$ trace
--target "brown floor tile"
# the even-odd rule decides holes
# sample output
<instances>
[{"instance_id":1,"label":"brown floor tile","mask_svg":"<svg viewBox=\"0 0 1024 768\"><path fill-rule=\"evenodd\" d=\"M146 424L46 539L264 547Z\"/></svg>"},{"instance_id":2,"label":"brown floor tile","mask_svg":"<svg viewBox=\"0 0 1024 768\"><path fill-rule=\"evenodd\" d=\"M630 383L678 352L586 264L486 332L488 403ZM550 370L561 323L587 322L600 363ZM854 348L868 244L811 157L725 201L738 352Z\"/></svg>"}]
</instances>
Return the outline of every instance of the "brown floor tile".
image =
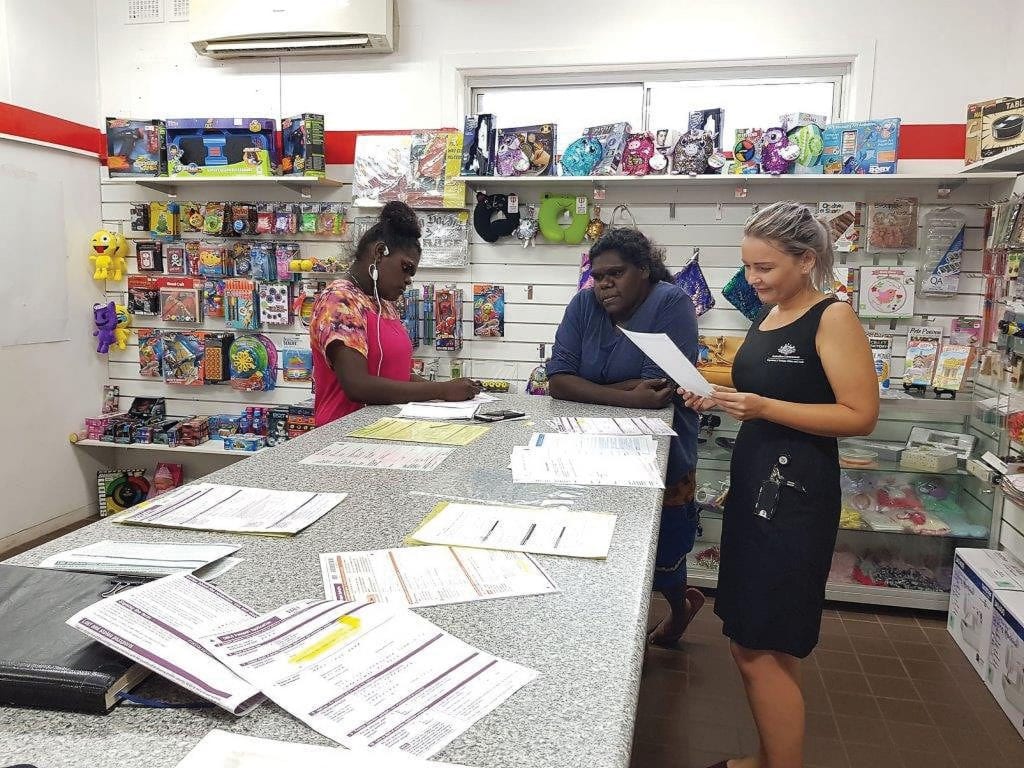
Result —
<instances>
[{"instance_id":1,"label":"brown floor tile","mask_svg":"<svg viewBox=\"0 0 1024 768\"><path fill-rule=\"evenodd\" d=\"M893 644L898 655L903 658L938 661L939 657L935 647L931 644L926 642L912 642L894 641Z\"/></svg>"},{"instance_id":2,"label":"brown floor tile","mask_svg":"<svg viewBox=\"0 0 1024 768\"><path fill-rule=\"evenodd\" d=\"M818 649L812 655L820 670L837 670L847 672L861 673L861 667L855 654L841 651L833 651L826 649Z\"/></svg>"},{"instance_id":3,"label":"brown floor tile","mask_svg":"<svg viewBox=\"0 0 1024 768\"><path fill-rule=\"evenodd\" d=\"M968 699L964 696L962 687L957 685L950 680L944 681L935 681L915 679L912 682L920 695L921 699L926 702L932 702L952 705L958 707L969 708Z\"/></svg>"},{"instance_id":4,"label":"brown floor tile","mask_svg":"<svg viewBox=\"0 0 1024 768\"><path fill-rule=\"evenodd\" d=\"M957 764L952 756L948 754L914 751L900 751L899 756L902 761L903 768L958 768Z\"/></svg>"},{"instance_id":5,"label":"brown floor tile","mask_svg":"<svg viewBox=\"0 0 1024 768\"><path fill-rule=\"evenodd\" d=\"M871 718L881 718L881 713L875 698L869 695L834 691L829 691L828 696L838 720L841 716L848 715Z\"/></svg>"},{"instance_id":6,"label":"brown floor tile","mask_svg":"<svg viewBox=\"0 0 1024 768\"><path fill-rule=\"evenodd\" d=\"M887 638L861 637L857 637L853 643L855 652L860 655L887 656L896 656L897 654L893 643Z\"/></svg>"},{"instance_id":7,"label":"brown floor tile","mask_svg":"<svg viewBox=\"0 0 1024 768\"><path fill-rule=\"evenodd\" d=\"M941 730L933 725L925 724L889 722L887 724L890 735L898 750L932 752L947 752L946 747L941 737Z\"/></svg>"},{"instance_id":8,"label":"brown floor tile","mask_svg":"<svg viewBox=\"0 0 1024 768\"><path fill-rule=\"evenodd\" d=\"M908 675L902 661L896 657L892 657L861 655L859 657L861 665L866 674L890 676L891 677L907 677Z\"/></svg>"},{"instance_id":9,"label":"brown floor tile","mask_svg":"<svg viewBox=\"0 0 1024 768\"><path fill-rule=\"evenodd\" d=\"M882 698L916 700L920 699L919 693L910 678L873 675L867 675L866 678L871 692L874 696Z\"/></svg>"},{"instance_id":10,"label":"brown floor tile","mask_svg":"<svg viewBox=\"0 0 1024 768\"><path fill-rule=\"evenodd\" d=\"M964 655L962 650L951 642L949 645L939 645L933 644L932 646L940 660L948 666L958 666L961 662L971 664Z\"/></svg>"},{"instance_id":11,"label":"brown floor tile","mask_svg":"<svg viewBox=\"0 0 1024 768\"><path fill-rule=\"evenodd\" d=\"M972 768L976 768L992 766L1000 766L1004 763L1005 758L999 748L979 735L979 730L973 730L953 728L940 728L941 735L949 753L953 755L959 762L966 762Z\"/></svg>"},{"instance_id":12,"label":"brown floor tile","mask_svg":"<svg viewBox=\"0 0 1024 768\"><path fill-rule=\"evenodd\" d=\"M947 614L942 612L934 611L924 611L918 615L918 624L923 628L937 627L941 628L945 628L947 621Z\"/></svg>"},{"instance_id":13,"label":"brown floor tile","mask_svg":"<svg viewBox=\"0 0 1024 768\"><path fill-rule=\"evenodd\" d=\"M937 661L932 661L912 659L902 659L903 663L909 675L913 680L952 681L953 677L946 665Z\"/></svg>"},{"instance_id":14,"label":"brown floor tile","mask_svg":"<svg viewBox=\"0 0 1024 768\"><path fill-rule=\"evenodd\" d=\"M686 673L688 665L688 657L685 651L670 649L665 649L649 645L646 649L644 665L645 669L666 669Z\"/></svg>"},{"instance_id":15,"label":"brown floor tile","mask_svg":"<svg viewBox=\"0 0 1024 768\"><path fill-rule=\"evenodd\" d=\"M1006 761L1008 765L1013 765L1017 766L1024 765L1024 740L1018 737L1017 739L1007 740L1003 741L998 745L1007 759Z\"/></svg>"},{"instance_id":16,"label":"brown floor tile","mask_svg":"<svg viewBox=\"0 0 1024 768\"><path fill-rule=\"evenodd\" d=\"M935 724L944 730L951 729L972 731L976 734L981 732L982 726L980 720L966 707L934 702L926 702L926 708Z\"/></svg>"},{"instance_id":17,"label":"brown floor tile","mask_svg":"<svg viewBox=\"0 0 1024 768\"><path fill-rule=\"evenodd\" d=\"M801 683L805 704L805 711L832 714L831 705L818 669L804 669Z\"/></svg>"},{"instance_id":18,"label":"brown floor tile","mask_svg":"<svg viewBox=\"0 0 1024 768\"><path fill-rule=\"evenodd\" d=\"M879 621L884 624L912 626L915 627L919 626L916 612L908 611L879 612L876 614Z\"/></svg>"},{"instance_id":19,"label":"brown floor tile","mask_svg":"<svg viewBox=\"0 0 1024 768\"><path fill-rule=\"evenodd\" d=\"M804 748L804 760L806 765L818 768L848 768L849 764L843 745L837 740L814 737L806 737Z\"/></svg>"},{"instance_id":20,"label":"brown floor tile","mask_svg":"<svg viewBox=\"0 0 1024 768\"><path fill-rule=\"evenodd\" d=\"M831 713L807 712L805 715L805 730L807 735L827 739L836 739L840 738L835 718Z\"/></svg>"},{"instance_id":21,"label":"brown floor tile","mask_svg":"<svg viewBox=\"0 0 1024 768\"><path fill-rule=\"evenodd\" d=\"M882 638L887 637L886 632L886 626L876 621L844 621L844 626L849 636L855 639L859 637L869 637Z\"/></svg>"},{"instance_id":22,"label":"brown floor tile","mask_svg":"<svg viewBox=\"0 0 1024 768\"><path fill-rule=\"evenodd\" d=\"M866 677L860 673L847 672L836 670L822 669L821 673L822 679L826 689L830 694L834 692L843 692L867 694L871 693Z\"/></svg>"},{"instance_id":23,"label":"brown floor tile","mask_svg":"<svg viewBox=\"0 0 1024 768\"><path fill-rule=\"evenodd\" d=\"M886 636L895 642L908 642L927 643L928 639L923 630L918 625L897 625L887 624L884 625Z\"/></svg>"},{"instance_id":24,"label":"brown floor tile","mask_svg":"<svg viewBox=\"0 0 1024 768\"><path fill-rule=\"evenodd\" d=\"M845 743L884 745L890 745L892 742L883 720L876 718L871 718L845 715L835 717L840 739Z\"/></svg>"},{"instance_id":25,"label":"brown floor tile","mask_svg":"<svg viewBox=\"0 0 1024 768\"><path fill-rule=\"evenodd\" d=\"M903 764L898 755L891 746L884 746L876 744L858 744L844 743L849 762L852 768L903 768Z\"/></svg>"},{"instance_id":26,"label":"brown floor tile","mask_svg":"<svg viewBox=\"0 0 1024 768\"><path fill-rule=\"evenodd\" d=\"M841 619L837 617L823 616L820 627L821 634L845 634L845 630L844 625Z\"/></svg>"},{"instance_id":27,"label":"brown floor tile","mask_svg":"<svg viewBox=\"0 0 1024 768\"><path fill-rule=\"evenodd\" d=\"M1020 741L1021 737L1016 731L1005 714L997 705L990 714L980 716L983 727L997 747L1002 751L1006 751L1005 745Z\"/></svg>"},{"instance_id":28,"label":"brown floor tile","mask_svg":"<svg viewBox=\"0 0 1024 768\"><path fill-rule=\"evenodd\" d=\"M820 637L817 647L821 649L849 652L854 652L854 646L849 636L845 635L824 635Z\"/></svg>"},{"instance_id":29,"label":"brown floor tile","mask_svg":"<svg viewBox=\"0 0 1024 768\"><path fill-rule=\"evenodd\" d=\"M937 645L955 645L952 637L944 626L924 626L922 630L930 643Z\"/></svg>"},{"instance_id":30,"label":"brown floor tile","mask_svg":"<svg viewBox=\"0 0 1024 768\"><path fill-rule=\"evenodd\" d=\"M932 720L923 702L904 700L879 698L877 702L884 718L890 725L907 723L912 724L921 724L932 725Z\"/></svg>"}]
</instances>

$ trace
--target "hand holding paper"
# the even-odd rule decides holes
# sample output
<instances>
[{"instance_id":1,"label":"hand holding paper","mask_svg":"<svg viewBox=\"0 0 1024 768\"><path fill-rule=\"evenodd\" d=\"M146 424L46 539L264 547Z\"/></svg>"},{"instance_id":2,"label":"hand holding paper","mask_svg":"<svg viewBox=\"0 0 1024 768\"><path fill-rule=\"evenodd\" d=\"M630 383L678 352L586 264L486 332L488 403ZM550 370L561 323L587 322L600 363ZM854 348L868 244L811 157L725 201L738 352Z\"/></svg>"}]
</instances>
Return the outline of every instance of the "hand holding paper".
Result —
<instances>
[{"instance_id":1,"label":"hand holding paper","mask_svg":"<svg viewBox=\"0 0 1024 768\"><path fill-rule=\"evenodd\" d=\"M711 385L665 333L640 333L621 329L624 335L639 348L651 360L673 379L679 388L704 397L710 397L714 391Z\"/></svg>"}]
</instances>

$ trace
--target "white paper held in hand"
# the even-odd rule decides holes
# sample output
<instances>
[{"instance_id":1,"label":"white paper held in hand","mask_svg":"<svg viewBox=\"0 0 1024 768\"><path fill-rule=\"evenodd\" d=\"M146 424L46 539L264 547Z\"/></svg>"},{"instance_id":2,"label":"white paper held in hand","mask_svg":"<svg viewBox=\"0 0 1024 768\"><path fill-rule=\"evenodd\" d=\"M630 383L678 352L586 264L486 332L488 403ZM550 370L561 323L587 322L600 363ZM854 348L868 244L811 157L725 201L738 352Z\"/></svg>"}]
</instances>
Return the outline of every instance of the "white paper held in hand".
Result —
<instances>
[{"instance_id":1,"label":"white paper held in hand","mask_svg":"<svg viewBox=\"0 0 1024 768\"><path fill-rule=\"evenodd\" d=\"M699 372L665 333L641 333L620 329L627 338L631 341L675 382L678 387L703 397L707 397L713 394L713 387Z\"/></svg>"}]
</instances>

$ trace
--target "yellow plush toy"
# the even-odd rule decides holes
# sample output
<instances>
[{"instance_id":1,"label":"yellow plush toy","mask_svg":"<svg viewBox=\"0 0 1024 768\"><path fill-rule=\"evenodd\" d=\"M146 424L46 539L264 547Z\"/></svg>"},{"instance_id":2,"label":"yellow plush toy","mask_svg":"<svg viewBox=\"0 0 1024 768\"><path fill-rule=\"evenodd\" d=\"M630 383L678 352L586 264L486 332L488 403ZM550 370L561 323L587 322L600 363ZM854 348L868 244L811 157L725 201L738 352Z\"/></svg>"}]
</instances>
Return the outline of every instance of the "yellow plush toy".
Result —
<instances>
[{"instance_id":1,"label":"yellow plush toy","mask_svg":"<svg viewBox=\"0 0 1024 768\"><path fill-rule=\"evenodd\" d=\"M95 265L93 279L98 280L105 280L109 278L118 246L116 240L115 234L106 230L97 230L91 238L90 251L90 259Z\"/></svg>"},{"instance_id":2,"label":"yellow plush toy","mask_svg":"<svg viewBox=\"0 0 1024 768\"><path fill-rule=\"evenodd\" d=\"M120 281L127 270L127 264L126 260L129 253L129 242L122 232L112 233L115 243L115 247L114 251L111 255L112 259L110 279L114 281Z\"/></svg>"},{"instance_id":3,"label":"yellow plush toy","mask_svg":"<svg viewBox=\"0 0 1024 768\"><path fill-rule=\"evenodd\" d=\"M115 342L119 350L126 349L128 340L130 335L131 317L125 305L115 304L115 314L117 319L117 323L114 330L115 338Z\"/></svg>"}]
</instances>

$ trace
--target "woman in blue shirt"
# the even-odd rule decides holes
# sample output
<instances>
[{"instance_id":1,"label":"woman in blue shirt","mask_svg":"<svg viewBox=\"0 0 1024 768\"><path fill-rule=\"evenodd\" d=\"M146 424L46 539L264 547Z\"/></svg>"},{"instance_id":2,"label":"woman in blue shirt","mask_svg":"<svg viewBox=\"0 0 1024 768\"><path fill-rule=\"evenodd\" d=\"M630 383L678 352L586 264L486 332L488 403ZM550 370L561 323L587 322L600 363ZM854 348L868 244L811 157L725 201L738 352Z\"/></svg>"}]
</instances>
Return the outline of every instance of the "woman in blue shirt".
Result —
<instances>
[{"instance_id":1,"label":"woman in blue shirt","mask_svg":"<svg viewBox=\"0 0 1024 768\"><path fill-rule=\"evenodd\" d=\"M694 493L698 416L674 396L674 388L662 371L619 331L619 327L638 332L666 333L693 363L697 353L697 322L692 300L672 282L660 253L639 230L618 227L603 234L590 251L593 288L581 291L570 301L556 335L552 356L546 366L550 395L558 399L622 407L658 409L674 404L673 428L679 435L671 440L653 587L663 594L671 610L648 637L652 644L674 646L705 601L699 590L687 587L685 559L694 542L698 521Z\"/></svg>"}]
</instances>

